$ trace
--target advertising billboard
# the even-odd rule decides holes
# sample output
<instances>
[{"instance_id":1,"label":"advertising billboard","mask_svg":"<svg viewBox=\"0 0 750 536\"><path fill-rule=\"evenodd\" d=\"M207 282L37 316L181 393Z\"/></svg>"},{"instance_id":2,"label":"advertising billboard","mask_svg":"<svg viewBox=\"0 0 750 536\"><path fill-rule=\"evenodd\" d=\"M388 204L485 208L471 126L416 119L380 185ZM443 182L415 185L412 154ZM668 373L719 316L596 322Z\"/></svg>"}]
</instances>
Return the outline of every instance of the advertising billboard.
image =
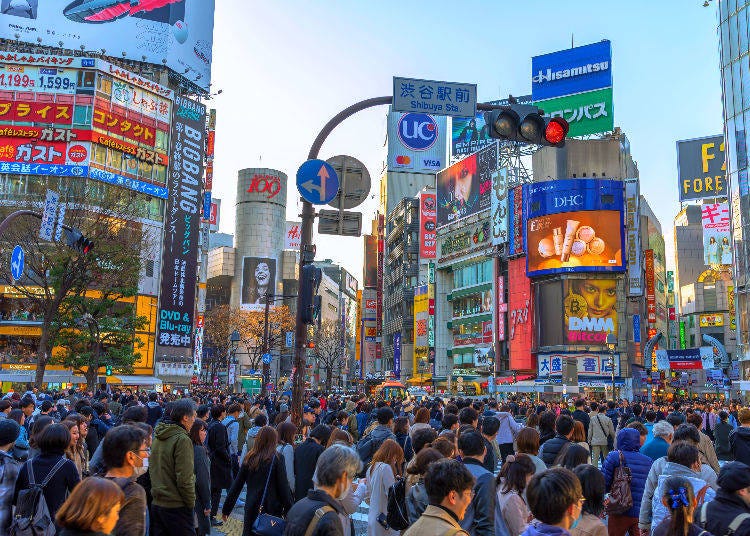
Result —
<instances>
[{"instance_id":1,"label":"advertising billboard","mask_svg":"<svg viewBox=\"0 0 750 536\"><path fill-rule=\"evenodd\" d=\"M425 370L428 365L427 361L429 350L429 300L428 285L421 285L414 288L414 356L413 369L414 373L420 370Z\"/></svg>"},{"instance_id":2,"label":"advertising billboard","mask_svg":"<svg viewBox=\"0 0 750 536\"><path fill-rule=\"evenodd\" d=\"M646 292L647 314L647 323L651 325L655 324L657 319L656 308L655 281L654 252L651 248L644 252L645 262L645 280Z\"/></svg>"},{"instance_id":3,"label":"advertising billboard","mask_svg":"<svg viewBox=\"0 0 750 536\"><path fill-rule=\"evenodd\" d=\"M544 110L545 116L565 118L569 125L568 137L574 137L611 131L614 127L613 92L612 87L545 100L535 101L535 105Z\"/></svg>"},{"instance_id":4,"label":"advertising billboard","mask_svg":"<svg viewBox=\"0 0 750 536\"><path fill-rule=\"evenodd\" d=\"M725 145L723 134L701 138L688 140L681 140L676 142L677 149L678 169L679 198L681 202L706 198L728 197L728 187L726 179Z\"/></svg>"},{"instance_id":5,"label":"advertising billboard","mask_svg":"<svg viewBox=\"0 0 750 536\"><path fill-rule=\"evenodd\" d=\"M564 335L565 341L570 344L594 344L605 345L607 334L617 335L618 321L617 303L618 295L618 283L616 279L590 278L592 279L567 279L563 281Z\"/></svg>"},{"instance_id":6,"label":"advertising billboard","mask_svg":"<svg viewBox=\"0 0 750 536\"><path fill-rule=\"evenodd\" d=\"M444 264L457 261L468 255L485 249L490 245L491 229L491 224L488 218L472 225L467 225L460 229L443 236L439 242L439 253L438 264Z\"/></svg>"},{"instance_id":7,"label":"advertising billboard","mask_svg":"<svg viewBox=\"0 0 750 536\"><path fill-rule=\"evenodd\" d=\"M171 136L170 159L182 161L182 166L172 166L168 182L169 193L165 213L159 312L158 345L191 348L195 299L195 283L197 279L197 263L201 205L201 187L204 159L206 108L203 104L184 97L176 97L175 102L175 114Z\"/></svg>"},{"instance_id":8,"label":"advertising billboard","mask_svg":"<svg viewBox=\"0 0 750 536\"><path fill-rule=\"evenodd\" d=\"M275 292L276 270L276 260L271 258L247 257L243 257L243 263L241 297L241 308L245 310L263 310L266 302L265 298L266 294L272 294Z\"/></svg>"},{"instance_id":9,"label":"advertising billboard","mask_svg":"<svg viewBox=\"0 0 750 536\"><path fill-rule=\"evenodd\" d=\"M724 327L724 317L723 313L714 313L712 314L703 314L699 315L699 324L701 328L716 327Z\"/></svg>"},{"instance_id":10,"label":"advertising billboard","mask_svg":"<svg viewBox=\"0 0 750 536\"><path fill-rule=\"evenodd\" d=\"M511 370L529 370L533 368L533 357L531 353L532 343L532 295L531 282L525 274L525 262L523 258L508 260L508 328L506 337L509 354L509 362Z\"/></svg>"},{"instance_id":11,"label":"advertising billboard","mask_svg":"<svg viewBox=\"0 0 750 536\"><path fill-rule=\"evenodd\" d=\"M378 240L376 235L364 235L364 287L377 288L378 272Z\"/></svg>"},{"instance_id":12,"label":"advertising billboard","mask_svg":"<svg viewBox=\"0 0 750 536\"><path fill-rule=\"evenodd\" d=\"M432 193L422 192L419 195L419 204L420 208L419 217L419 259L435 259L437 250L437 237L436 233L437 221L436 195Z\"/></svg>"},{"instance_id":13,"label":"advertising billboard","mask_svg":"<svg viewBox=\"0 0 750 536\"><path fill-rule=\"evenodd\" d=\"M704 261L706 265L732 265L732 252L730 236L730 216L728 203L722 202L723 203L704 204L701 209L701 213L703 237Z\"/></svg>"},{"instance_id":14,"label":"advertising billboard","mask_svg":"<svg viewBox=\"0 0 750 536\"><path fill-rule=\"evenodd\" d=\"M610 357L608 354L592 353L587 352L585 353L546 353L538 355L538 378L553 377L561 377L565 361L569 361L574 360L577 365L578 376L611 377L612 373L610 362ZM615 377L620 376L620 360L615 358Z\"/></svg>"},{"instance_id":15,"label":"advertising billboard","mask_svg":"<svg viewBox=\"0 0 750 536\"><path fill-rule=\"evenodd\" d=\"M287 221L286 223L284 247L285 250L299 250L301 245L301 222L295 222Z\"/></svg>"},{"instance_id":16,"label":"advertising billboard","mask_svg":"<svg viewBox=\"0 0 750 536\"><path fill-rule=\"evenodd\" d=\"M486 146L497 141L489 136L489 127L485 121L484 112L479 112L474 117L452 118L452 132L451 141L452 157L462 157L478 151ZM531 104L532 100L531 95L523 95L525 96L515 97L516 102L520 104ZM509 105L508 99L499 99L501 100L490 101L489 104L502 105Z\"/></svg>"},{"instance_id":17,"label":"advertising billboard","mask_svg":"<svg viewBox=\"0 0 750 536\"><path fill-rule=\"evenodd\" d=\"M627 259L627 288L628 296L634 297L643 295L643 284L641 270L641 246L640 235L639 184L637 179L629 179L625 181L625 216Z\"/></svg>"},{"instance_id":18,"label":"advertising billboard","mask_svg":"<svg viewBox=\"0 0 750 536\"><path fill-rule=\"evenodd\" d=\"M591 91L612 86L611 58L612 59L610 40L603 40L599 42L532 57L532 97L535 102L540 100Z\"/></svg>"},{"instance_id":19,"label":"advertising billboard","mask_svg":"<svg viewBox=\"0 0 750 536\"><path fill-rule=\"evenodd\" d=\"M621 181L598 179L572 179L543 182L525 185L524 213L526 219L527 275L532 276L557 273L603 271L623 271L625 267L622 251L624 246L623 227L623 190Z\"/></svg>"},{"instance_id":20,"label":"advertising billboard","mask_svg":"<svg viewBox=\"0 0 750 536\"><path fill-rule=\"evenodd\" d=\"M401 332L397 332L393 334L393 374L396 379L400 379L401 373L401 367L402 345Z\"/></svg>"},{"instance_id":21,"label":"advertising billboard","mask_svg":"<svg viewBox=\"0 0 750 536\"><path fill-rule=\"evenodd\" d=\"M662 349L655 350L656 360L656 368L659 370L697 370L701 369L708 370L714 368L714 351L713 347L701 347L697 348L689 348L668 350Z\"/></svg>"},{"instance_id":22,"label":"advertising billboard","mask_svg":"<svg viewBox=\"0 0 750 536\"><path fill-rule=\"evenodd\" d=\"M408 113L390 112L388 116L388 172L409 171L417 173L428 173L433 174L447 166L448 162L448 137L447 118L443 116L412 112Z\"/></svg>"},{"instance_id":23,"label":"advertising billboard","mask_svg":"<svg viewBox=\"0 0 750 536\"><path fill-rule=\"evenodd\" d=\"M10 36L17 35L17 41L59 47L61 42L68 49L108 50L113 55L126 57L166 66L208 91L210 80L215 0L153 0L146 2L75 0L44 2L33 0L22 2L10 2L2 1L0 16L0 35Z\"/></svg>"},{"instance_id":24,"label":"advertising billboard","mask_svg":"<svg viewBox=\"0 0 750 536\"><path fill-rule=\"evenodd\" d=\"M525 232L523 226L524 219L523 210L523 187L520 185L508 190L509 233L509 255L520 255L525 253Z\"/></svg>"},{"instance_id":25,"label":"advertising billboard","mask_svg":"<svg viewBox=\"0 0 750 536\"><path fill-rule=\"evenodd\" d=\"M495 143L441 171L437 176L437 222L439 227L450 224L477 213L491 208L492 178L498 163L498 144Z\"/></svg>"},{"instance_id":26,"label":"advertising billboard","mask_svg":"<svg viewBox=\"0 0 750 536\"><path fill-rule=\"evenodd\" d=\"M492 245L499 245L508 242L508 191L507 187L508 177L508 172L507 168L501 168L496 171L492 177L491 211L492 233Z\"/></svg>"}]
</instances>

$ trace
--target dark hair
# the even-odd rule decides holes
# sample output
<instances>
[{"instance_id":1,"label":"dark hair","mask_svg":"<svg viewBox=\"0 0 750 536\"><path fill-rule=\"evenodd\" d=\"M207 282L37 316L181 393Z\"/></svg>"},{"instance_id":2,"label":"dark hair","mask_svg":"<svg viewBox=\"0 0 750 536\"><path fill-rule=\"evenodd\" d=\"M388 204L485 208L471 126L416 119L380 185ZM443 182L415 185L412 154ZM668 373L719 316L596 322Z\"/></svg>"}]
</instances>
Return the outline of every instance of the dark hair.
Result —
<instances>
[{"instance_id":1,"label":"dark hair","mask_svg":"<svg viewBox=\"0 0 750 536\"><path fill-rule=\"evenodd\" d=\"M563 447L554 461L554 465L558 465L571 470L578 466L589 462L589 451L581 445L575 443L567 442Z\"/></svg>"},{"instance_id":2,"label":"dark hair","mask_svg":"<svg viewBox=\"0 0 750 536\"><path fill-rule=\"evenodd\" d=\"M189 430L189 435L194 445L201 446L203 445L203 442L201 441L199 433L203 430L207 430L207 426L205 422L201 419L196 419L193 424L190 431Z\"/></svg>"},{"instance_id":3,"label":"dark hair","mask_svg":"<svg viewBox=\"0 0 750 536\"><path fill-rule=\"evenodd\" d=\"M6 410L7 409L12 407L10 400L4 399L0 401L0 412L2 412Z\"/></svg>"},{"instance_id":4,"label":"dark hair","mask_svg":"<svg viewBox=\"0 0 750 536\"><path fill-rule=\"evenodd\" d=\"M158 398L158 396L156 392L150 392L148 396L149 401L156 402Z\"/></svg>"},{"instance_id":5,"label":"dark hair","mask_svg":"<svg viewBox=\"0 0 750 536\"><path fill-rule=\"evenodd\" d=\"M638 431L640 436L647 436L648 432L644 424L639 421L633 421L627 425L627 429L628 428L634 429Z\"/></svg>"},{"instance_id":6,"label":"dark hair","mask_svg":"<svg viewBox=\"0 0 750 536\"><path fill-rule=\"evenodd\" d=\"M79 407L78 413L82 416L88 417L92 417L93 419L94 413L93 407L86 405Z\"/></svg>"},{"instance_id":7,"label":"dark hair","mask_svg":"<svg viewBox=\"0 0 750 536\"><path fill-rule=\"evenodd\" d=\"M687 441L676 441L671 444L667 452L667 461L680 464L686 467L691 468L700 460L700 452L696 446Z\"/></svg>"},{"instance_id":8,"label":"dark hair","mask_svg":"<svg viewBox=\"0 0 750 536\"><path fill-rule=\"evenodd\" d=\"M211 407L210 414L212 419L219 419L221 416L226 410L225 406L221 404L216 404Z\"/></svg>"},{"instance_id":9,"label":"dark hair","mask_svg":"<svg viewBox=\"0 0 750 536\"><path fill-rule=\"evenodd\" d=\"M523 427L518 433L516 437L517 451L526 454L537 455L539 451L540 435L536 429L528 427Z\"/></svg>"},{"instance_id":10,"label":"dark hair","mask_svg":"<svg viewBox=\"0 0 750 536\"><path fill-rule=\"evenodd\" d=\"M604 510L604 497L606 490L605 478L600 470L592 465L588 464L582 464L573 469L574 474L577 476L581 484L583 496L586 500L583 506L583 512L599 517Z\"/></svg>"},{"instance_id":11,"label":"dark hair","mask_svg":"<svg viewBox=\"0 0 750 536\"><path fill-rule=\"evenodd\" d=\"M267 425L268 423L268 419L266 415L262 413L259 413L255 418L253 422L255 426L262 427Z\"/></svg>"},{"instance_id":12,"label":"dark hair","mask_svg":"<svg viewBox=\"0 0 750 536\"><path fill-rule=\"evenodd\" d=\"M697 413L692 413L688 415L687 416L687 423L692 424L698 429L700 429L701 428L703 423L703 419L701 415Z\"/></svg>"},{"instance_id":13,"label":"dark hair","mask_svg":"<svg viewBox=\"0 0 750 536\"><path fill-rule=\"evenodd\" d=\"M53 403L48 400L44 400L46 401L43 401L40 407L40 411L42 412L46 412L52 409L53 407Z\"/></svg>"},{"instance_id":14,"label":"dark hair","mask_svg":"<svg viewBox=\"0 0 750 536\"><path fill-rule=\"evenodd\" d=\"M560 522L563 518L567 509L580 500L583 496L580 482L573 472L563 467L554 467L533 476L526 489L527 502L534 517L545 524L554 525Z\"/></svg>"},{"instance_id":15,"label":"dark hair","mask_svg":"<svg viewBox=\"0 0 750 536\"><path fill-rule=\"evenodd\" d=\"M71 435L69 429L64 424L52 424L43 430L37 441L38 447L42 455L49 454L55 454L60 455L64 453L69 446L71 441Z\"/></svg>"},{"instance_id":16,"label":"dark hair","mask_svg":"<svg viewBox=\"0 0 750 536\"><path fill-rule=\"evenodd\" d=\"M568 436L573 429L574 425L574 420L570 415L561 415L555 420L555 430L557 434L564 436Z\"/></svg>"},{"instance_id":17,"label":"dark hair","mask_svg":"<svg viewBox=\"0 0 750 536\"><path fill-rule=\"evenodd\" d=\"M22 424L21 420L25 417L25 415L21 409L14 409L8 414L7 418L15 421L20 425Z\"/></svg>"},{"instance_id":18,"label":"dark hair","mask_svg":"<svg viewBox=\"0 0 750 536\"><path fill-rule=\"evenodd\" d=\"M579 408L580 408L584 407L585 403L584 399L580 398L578 400L577 398L574 404L574 407Z\"/></svg>"},{"instance_id":19,"label":"dark hair","mask_svg":"<svg viewBox=\"0 0 750 536\"><path fill-rule=\"evenodd\" d=\"M675 430L673 438L673 442L684 441L688 441L692 443L697 446L700 441L700 434L696 426L688 423L684 423L677 426Z\"/></svg>"},{"instance_id":20,"label":"dark hair","mask_svg":"<svg viewBox=\"0 0 750 536\"><path fill-rule=\"evenodd\" d=\"M590 407L591 411L599 411L600 409L600 407L598 403L596 402L591 402ZM604 406L602 406L602 409L604 409Z\"/></svg>"},{"instance_id":21,"label":"dark hair","mask_svg":"<svg viewBox=\"0 0 750 536\"><path fill-rule=\"evenodd\" d=\"M501 469L497 477L496 482L497 487L502 485L501 493L507 493L511 491L515 491L521 496L526 488L527 476L535 474L535 467L528 455L521 454L507 456L505 462L502 463Z\"/></svg>"},{"instance_id":22,"label":"dark hair","mask_svg":"<svg viewBox=\"0 0 750 536\"><path fill-rule=\"evenodd\" d=\"M436 461L429 465L425 474L424 482L430 505L438 505L453 491L460 493L473 488L475 480L471 472L461 463L456 460L444 458Z\"/></svg>"},{"instance_id":23,"label":"dark hair","mask_svg":"<svg viewBox=\"0 0 750 536\"><path fill-rule=\"evenodd\" d=\"M432 448L423 448L415 457L413 462L410 463L407 468L407 473L414 475L423 475L431 463L444 458L443 454L437 450Z\"/></svg>"},{"instance_id":24,"label":"dark hair","mask_svg":"<svg viewBox=\"0 0 750 536\"><path fill-rule=\"evenodd\" d=\"M675 428L676 428L681 425L684 421L684 419L678 414L671 413L667 415L666 420L668 422Z\"/></svg>"},{"instance_id":25,"label":"dark hair","mask_svg":"<svg viewBox=\"0 0 750 536\"><path fill-rule=\"evenodd\" d=\"M177 424L181 424L182 419L195 414L196 410L196 403L191 399L187 398L183 398L174 402L170 403L171 407L170 420Z\"/></svg>"},{"instance_id":26,"label":"dark hair","mask_svg":"<svg viewBox=\"0 0 750 536\"><path fill-rule=\"evenodd\" d=\"M132 406L125 409L122 414L122 421L141 422L146 422L147 418L147 411L146 407L142 406Z\"/></svg>"},{"instance_id":27,"label":"dark hair","mask_svg":"<svg viewBox=\"0 0 750 536\"><path fill-rule=\"evenodd\" d=\"M729 415L726 411L722 410L718 412L718 415L720 420L723 421L727 421L729 416Z\"/></svg>"},{"instance_id":28,"label":"dark hair","mask_svg":"<svg viewBox=\"0 0 750 536\"><path fill-rule=\"evenodd\" d=\"M554 432L555 428L555 422L557 417L554 411L547 410L543 412L540 416L539 421L539 429L540 435L547 435Z\"/></svg>"},{"instance_id":29,"label":"dark hair","mask_svg":"<svg viewBox=\"0 0 750 536\"><path fill-rule=\"evenodd\" d=\"M641 415L643 410L643 408L641 404L640 403L637 403L633 404L632 409L633 414L637 417Z\"/></svg>"},{"instance_id":30,"label":"dark hair","mask_svg":"<svg viewBox=\"0 0 750 536\"><path fill-rule=\"evenodd\" d=\"M483 436L477 430L470 430L472 431L467 431L461 434L458 439L458 449L462 452L464 456L470 457L475 456L480 456L484 453L486 448Z\"/></svg>"},{"instance_id":31,"label":"dark hair","mask_svg":"<svg viewBox=\"0 0 750 536\"><path fill-rule=\"evenodd\" d=\"M657 416L656 412L652 410L647 410L645 416L647 422L655 422Z\"/></svg>"},{"instance_id":32,"label":"dark hair","mask_svg":"<svg viewBox=\"0 0 750 536\"><path fill-rule=\"evenodd\" d=\"M230 414L240 412L242 411L242 407L241 405L237 403L233 403L232 405L231 403L227 409L227 413Z\"/></svg>"},{"instance_id":33,"label":"dark hair","mask_svg":"<svg viewBox=\"0 0 750 536\"><path fill-rule=\"evenodd\" d=\"M478 420L478 412L474 409L470 407L465 407L460 410L458 415L459 421L462 424L473 425L474 422Z\"/></svg>"},{"instance_id":34,"label":"dark hair","mask_svg":"<svg viewBox=\"0 0 750 536\"><path fill-rule=\"evenodd\" d=\"M210 410L210 406L207 404L202 404L197 407L196 414L197 412L197 417L204 421L209 414Z\"/></svg>"},{"instance_id":35,"label":"dark hair","mask_svg":"<svg viewBox=\"0 0 750 536\"><path fill-rule=\"evenodd\" d=\"M37 417L32 426L31 433L29 439L29 444L31 448L38 448L38 440L41 433L45 428L54 423L54 419L52 417L45 415Z\"/></svg>"},{"instance_id":36,"label":"dark hair","mask_svg":"<svg viewBox=\"0 0 750 536\"><path fill-rule=\"evenodd\" d=\"M498 432L500 425L500 421L497 417L493 416L488 416L483 419L481 427L482 433L488 436L492 436Z\"/></svg>"},{"instance_id":37,"label":"dark hair","mask_svg":"<svg viewBox=\"0 0 750 536\"><path fill-rule=\"evenodd\" d=\"M279 436L279 441L285 443L293 445L295 436L297 432L297 427L293 423L289 422L283 422L278 425L276 429Z\"/></svg>"},{"instance_id":38,"label":"dark hair","mask_svg":"<svg viewBox=\"0 0 750 536\"><path fill-rule=\"evenodd\" d=\"M102 459L104 464L107 469L118 468L125 465L125 459L127 452L138 452L146 437L145 433L139 428L129 425L122 425L110 429L104 437L102 447Z\"/></svg>"},{"instance_id":39,"label":"dark hair","mask_svg":"<svg viewBox=\"0 0 750 536\"><path fill-rule=\"evenodd\" d=\"M376 416L377 420L380 425L387 425L394 417L394 411L389 407L385 406L377 409Z\"/></svg>"},{"instance_id":40,"label":"dark hair","mask_svg":"<svg viewBox=\"0 0 750 536\"><path fill-rule=\"evenodd\" d=\"M243 464L251 471L255 471L259 469L262 463L270 462L273 457L276 453L276 447L278 443L278 435L275 429L269 426L264 426L259 430L252 447L243 460Z\"/></svg>"},{"instance_id":41,"label":"dark hair","mask_svg":"<svg viewBox=\"0 0 750 536\"><path fill-rule=\"evenodd\" d=\"M331 429L328 425L321 424L314 427L310 433L309 436L316 439L320 441L321 445L326 445L331 434Z\"/></svg>"},{"instance_id":42,"label":"dark hair","mask_svg":"<svg viewBox=\"0 0 750 536\"><path fill-rule=\"evenodd\" d=\"M19 408L22 408L27 407L30 405L35 405L34 399L29 396L25 396L20 400L19 404Z\"/></svg>"},{"instance_id":43,"label":"dark hair","mask_svg":"<svg viewBox=\"0 0 750 536\"><path fill-rule=\"evenodd\" d=\"M83 532L93 531L98 518L109 513L115 505L123 503L125 498L121 487L113 481L105 478L90 477L84 479L80 484L76 486L57 512L55 519L58 526L65 528Z\"/></svg>"},{"instance_id":44,"label":"dark hair","mask_svg":"<svg viewBox=\"0 0 750 536\"><path fill-rule=\"evenodd\" d=\"M408 434L409 428L409 421L407 417L399 417L394 419L393 428L393 433L396 434L400 433L404 434Z\"/></svg>"},{"instance_id":45,"label":"dark hair","mask_svg":"<svg viewBox=\"0 0 750 536\"><path fill-rule=\"evenodd\" d=\"M421 428L414 431L411 438L413 447L415 454L419 453L424 448L431 445L437 437L437 434L435 430L431 428Z\"/></svg>"},{"instance_id":46,"label":"dark hair","mask_svg":"<svg viewBox=\"0 0 750 536\"><path fill-rule=\"evenodd\" d=\"M454 425L458 423L458 415L451 413L446 413L443 418L441 424L443 429L451 429Z\"/></svg>"},{"instance_id":47,"label":"dark hair","mask_svg":"<svg viewBox=\"0 0 750 536\"><path fill-rule=\"evenodd\" d=\"M683 477L677 476L671 476L666 479L663 486L662 498L667 500L667 507L671 514L670 529L668 534L676 536L687 536L690 528L694 499L694 491L689 480Z\"/></svg>"},{"instance_id":48,"label":"dark hair","mask_svg":"<svg viewBox=\"0 0 750 536\"><path fill-rule=\"evenodd\" d=\"M441 434L442 435L435 439L431 447L441 453L446 458L455 456L456 451L455 442L455 436L449 432L449 434L454 437L452 439Z\"/></svg>"}]
</instances>

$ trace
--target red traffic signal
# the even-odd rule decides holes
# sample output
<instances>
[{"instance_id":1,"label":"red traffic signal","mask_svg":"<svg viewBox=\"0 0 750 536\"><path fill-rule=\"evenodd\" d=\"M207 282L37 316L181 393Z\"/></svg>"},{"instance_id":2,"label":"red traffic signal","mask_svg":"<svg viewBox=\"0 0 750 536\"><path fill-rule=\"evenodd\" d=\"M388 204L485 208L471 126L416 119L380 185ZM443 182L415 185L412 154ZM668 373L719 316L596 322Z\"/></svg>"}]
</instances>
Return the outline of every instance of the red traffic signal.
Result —
<instances>
[{"instance_id":1,"label":"red traffic signal","mask_svg":"<svg viewBox=\"0 0 750 536\"><path fill-rule=\"evenodd\" d=\"M569 125L567 121L560 117L555 117L550 119L545 120L547 123L545 130L545 140L551 145L557 146L565 141L565 138L569 130Z\"/></svg>"},{"instance_id":2,"label":"red traffic signal","mask_svg":"<svg viewBox=\"0 0 750 536\"><path fill-rule=\"evenodd\" d=\"M548 118L543 116L544 112L535 106L514 103L485 113L485 121L489 128L489 137L545 146L562 147L569 129L567 121L560 117Z\"/></svg>"}]
</instances>

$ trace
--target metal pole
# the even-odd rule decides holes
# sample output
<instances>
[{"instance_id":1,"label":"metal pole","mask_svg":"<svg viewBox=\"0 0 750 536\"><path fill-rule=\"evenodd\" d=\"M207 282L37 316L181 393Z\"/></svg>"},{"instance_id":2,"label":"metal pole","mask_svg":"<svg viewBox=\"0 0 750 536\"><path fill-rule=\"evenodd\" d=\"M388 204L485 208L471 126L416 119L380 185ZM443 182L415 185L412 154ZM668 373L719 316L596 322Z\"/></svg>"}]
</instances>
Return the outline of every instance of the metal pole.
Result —
<instances>
[{"instance_id":1,"label":"metal pole","mask_svg":"<svg viewBox=\"0 0 750 536\"><path fill-rule=\"evenodd\" d=\"M611 351L610 349L611 359L611 374L612 388L612 392L613 400L617 401L616 400L615 393L615 353L613 348Z\"/></svg>"},{"instance_id":2,"label":"metal pole","mask_svg":"<svg viewBox=\"0 0 750 536\"><path fill-rule=\"evenodd\" d=\"M267 392L267 385L269 380L270 370L270 365L265 362L265 356L269 351L269 324L270 304L272 297L276 297L272 294L266 293L265 296L266 299L264 317L263 353L262 370L263 384L261 390L261 396L266 396Z\"/></svg>"}]
</instances>

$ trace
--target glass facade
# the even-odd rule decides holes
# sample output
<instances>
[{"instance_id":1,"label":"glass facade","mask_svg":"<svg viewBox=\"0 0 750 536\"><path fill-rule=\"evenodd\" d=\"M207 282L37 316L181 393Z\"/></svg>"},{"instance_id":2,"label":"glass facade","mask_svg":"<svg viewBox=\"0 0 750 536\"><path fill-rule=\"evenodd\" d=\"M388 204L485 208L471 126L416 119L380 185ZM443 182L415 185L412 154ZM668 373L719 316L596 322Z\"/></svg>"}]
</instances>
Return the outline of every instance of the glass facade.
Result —
<instances>
[{"instance_id":1,"label":"glass facade","mask_svg":"<svg viewBox=\"0 0 750 536\"><path fill-rule=\"evenodd\" d=\"M739 358L750 358L750 331L748 327L750 316L750 267L747 262L750 257L750 245L745 237L750 235L750 191L748 187L748 157L747 128L750 123L750 35L750 3L743 0L719 0L719 26L721 77L725 132L725 145L734 254L734 272L736 296L737 354Z\"/></svg>"}]
</instances>

